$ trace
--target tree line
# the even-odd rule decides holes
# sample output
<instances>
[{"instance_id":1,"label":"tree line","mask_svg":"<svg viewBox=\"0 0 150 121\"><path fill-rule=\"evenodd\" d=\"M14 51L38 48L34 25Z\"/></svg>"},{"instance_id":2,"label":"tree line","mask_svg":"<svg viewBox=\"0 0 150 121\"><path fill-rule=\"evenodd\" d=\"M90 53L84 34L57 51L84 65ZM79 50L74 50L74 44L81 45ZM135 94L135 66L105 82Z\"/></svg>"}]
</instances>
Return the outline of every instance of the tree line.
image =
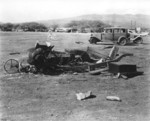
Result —
<instances>
[{"instance_id":1,"label":"tree line","mask_svg":"<svg viewBox=\"0 0 150 121\"><path fill-rule=\"evenodd\" d=\"M53 32L54 31L58 28L61 26L60 25L55 23L56 24L49 25L51 26L46 26L46 25L35 22L30 22L26 23L16 24L8 23L0 24L0 30L3 31L22 31L27 32L25 31L39 32L37 31L42 32L47 32L50 28ZM73 30L80 30L80 32L84 32L87 28L94 32L98 32L101 31L102 28L106 27L110 26L109 25L100 21L85 20L82 20L78 21L72 21L64 25L63 26L63 27L70 28Z\"/></svg>"},{"instance_id":2,"label":"tree line","mask_svg":"<svg viewBox=\"0 0 150 121\"><path fill-rule=\"evenodd\" d=\"M81 31L85 31L85 29L90 29L92 33L93 32L101 32L104 27L108 27L111 25L104 23L105 22L94 20L96 21L90 20L82 20L80 21L71 21L71 22L66 24L66 27L70 27L74 29L80 29Z\"/></svg>"},{"instance_id":3,"label":"tree line","mask_svg":"<svg viewBox=\"0 0 150 121\"><path fill-rule=\"evenodd\" d=\"M28 23L16 24L8 23L0 24L0 27L1 31L28 31L37 32L38 31L43 32L48 31L48 28L43 24L38 23L34 22L30 22Z\"/></svg>"}]
</instances>

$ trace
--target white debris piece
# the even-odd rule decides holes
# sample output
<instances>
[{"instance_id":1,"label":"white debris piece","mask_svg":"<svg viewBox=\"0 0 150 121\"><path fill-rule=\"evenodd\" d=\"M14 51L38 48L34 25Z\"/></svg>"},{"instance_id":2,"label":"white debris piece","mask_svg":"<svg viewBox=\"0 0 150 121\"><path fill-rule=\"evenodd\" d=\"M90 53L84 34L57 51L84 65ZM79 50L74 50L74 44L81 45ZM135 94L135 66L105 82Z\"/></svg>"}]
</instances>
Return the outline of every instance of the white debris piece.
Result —
<instances>
[{"instance_id":1,"label":"white debris piece","mask_svg":"<svg viewBox=\"0 0 150 121\"><path fill-rule=\"evenodd\" d=\"M121 101L121 99L117 96L107 96L106 99L112 101Z\"/></svg>"},{"instance_id":2,"label":"white debris piece","mask_svg":"<svg viewBox=\"0 0 150 121\"><path fill-rule=\"evenodd\" d=\"M102 58L95 63L98 63L96 64L101 63L106 61Z\"/></svg>"},{"instance_id":3,"label":"white debris piece","mask_svg":"<svg viewBox=\"0 0 150 121\"><path fill-rule=\"evenodd\" d=\"M47 47L50 47L51 45L51 43L50 42L46 42Z\"/></svg>"},{"instance_id":4,"label":"white debris piece","mask_svg":"<svg viewBox=\"0 0 150 121\"><path fill-rule=\"evenodd\" d=\"M72 73L75 75L78 75L78 73L76 72Z\"/></svg>"},{"instance_id":5,"label":"white debris piece","mask_svg":"<svg viewBox=\"0 0 150 121\"><path fill-rule=\"evenodd\" d=\"M77 93L76 95L78 100L83 100L91 96L93 94L91 93L93 92L89 91L85 93Z\"/></svg>"}]
</instances>

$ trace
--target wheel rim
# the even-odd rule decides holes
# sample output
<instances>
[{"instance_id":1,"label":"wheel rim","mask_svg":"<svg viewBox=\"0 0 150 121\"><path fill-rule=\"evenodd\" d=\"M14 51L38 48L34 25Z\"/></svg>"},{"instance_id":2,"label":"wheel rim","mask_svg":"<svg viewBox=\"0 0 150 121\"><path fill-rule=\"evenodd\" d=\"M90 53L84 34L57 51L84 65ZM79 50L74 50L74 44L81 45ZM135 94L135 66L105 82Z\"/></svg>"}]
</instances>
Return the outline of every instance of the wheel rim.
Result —
<instances>
[{"instance_id":1,"label":"wheel rim","mask_svg":"<svg viewBox=\"0 0 150 121\"><path fill-rule=\"evenodd\" d=\"M12 74L20 72L19 71L19 62L17 60L13 59L9 59L8 62L7 60L4 66L4 70L9 74Z\"/></svg>"},{"instance_id":2,"label":"wheel rim","mask_svg":"<svg viewBox=\"0 0 150 121\"><path fill-rule=\"evenodd\" d=\"M126 39L121 39L120 43L118 44L122 45L125 45L126 43Z\"/></svg>"}]
</instances>

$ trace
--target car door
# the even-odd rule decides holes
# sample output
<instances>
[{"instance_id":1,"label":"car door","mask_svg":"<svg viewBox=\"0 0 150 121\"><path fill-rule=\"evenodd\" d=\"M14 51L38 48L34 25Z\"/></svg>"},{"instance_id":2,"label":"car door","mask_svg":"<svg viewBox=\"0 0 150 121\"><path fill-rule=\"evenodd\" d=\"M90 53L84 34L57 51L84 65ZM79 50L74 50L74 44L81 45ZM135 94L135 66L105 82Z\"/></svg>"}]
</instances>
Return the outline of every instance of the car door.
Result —
<instances>
[{"instance_id":1,"label":"car door","mask_svg":"<svg viewBox=\"0 0 150 121\"><path fill-rule=\"evenodd\" d=\"M113 39L113 33L112 29L105 29L104 33L103 37L104 35L104 40L107 41L112 41Z\"/></svg>"},{"instance_id":2,"label":"car door","mask_svg":"<svg viewBox=\"0 0 150 121\"><path fill-rule=\"evenodd\" d=\"M114 28L113 32L114 34L114 41L118 41L118 38L122 36L126 37L126 29L122 28Z\"/></svg>"}]
</instances>

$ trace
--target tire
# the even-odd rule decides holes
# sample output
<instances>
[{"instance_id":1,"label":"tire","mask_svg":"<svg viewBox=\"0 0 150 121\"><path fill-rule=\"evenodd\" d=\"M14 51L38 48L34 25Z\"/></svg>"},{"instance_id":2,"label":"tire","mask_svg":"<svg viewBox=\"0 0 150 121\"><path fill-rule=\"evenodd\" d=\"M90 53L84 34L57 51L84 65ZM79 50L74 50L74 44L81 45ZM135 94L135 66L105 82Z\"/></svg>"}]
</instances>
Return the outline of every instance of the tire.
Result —
<instances>
[{"instance_id":1,"label":"tire","mask_svg":"<svg viewBox=\"0 0 150 121\"><path fill-rule=\"evenodd\" d=\"M128 43L127 42L126 38L121 38L119 41L119 45L124 46Z\"/></svg>"},{"instance_id":2,"label":"tire","mask_svg":"<svg viewBox=\"0 0 150 121\"><path fill-rule=\"evenodd\" d=\"M93 38L93 43L96 44L97 44L97 40Z\"/></svg>"},{"instance_id":3,"label":"tire","mask_svg":"<svg viewBox=\"0 0 150 121\"><path fill-rule=\"evenodd\" d=\"M137 38L134 42L136 44L142 44L143 43L143 39L141 37Z\"/></svg>"},{"instance_id":4,"label":"tire","mask_svg":"<svg viewBox=\"0 0 150 121\"><path fill-rule=\"evenodd\" d=\"M95 44L97 42L93 39L95 38L90 38L89 42L91 43L89 44Z\"/></svg>"}]
</instances>

